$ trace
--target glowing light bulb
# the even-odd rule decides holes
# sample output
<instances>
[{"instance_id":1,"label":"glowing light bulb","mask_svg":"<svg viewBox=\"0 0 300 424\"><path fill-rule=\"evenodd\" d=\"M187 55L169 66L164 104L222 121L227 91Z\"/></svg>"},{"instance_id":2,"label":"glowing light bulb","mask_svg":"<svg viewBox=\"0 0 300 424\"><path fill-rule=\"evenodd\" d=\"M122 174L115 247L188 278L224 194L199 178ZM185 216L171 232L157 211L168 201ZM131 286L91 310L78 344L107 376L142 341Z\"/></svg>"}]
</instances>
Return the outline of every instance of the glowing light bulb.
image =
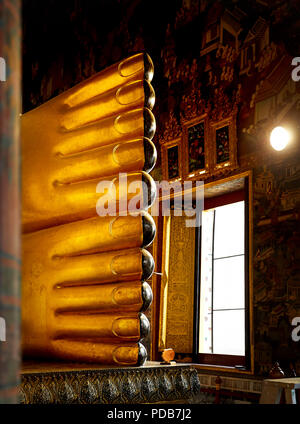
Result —
<instances>
[{"instance_id":1,"label":"glowing light bulb","mask_svg":"<svg viewBox=\"0 0 300 424\"><path fill-rule=\"evenodd\" d=\"M279 126L274 128L271 132L270 137L270 143L273 148L278 151L280 151L284 149L290 141L291 139L291 133L284 128Z\"/></svg>"}]
</instances>

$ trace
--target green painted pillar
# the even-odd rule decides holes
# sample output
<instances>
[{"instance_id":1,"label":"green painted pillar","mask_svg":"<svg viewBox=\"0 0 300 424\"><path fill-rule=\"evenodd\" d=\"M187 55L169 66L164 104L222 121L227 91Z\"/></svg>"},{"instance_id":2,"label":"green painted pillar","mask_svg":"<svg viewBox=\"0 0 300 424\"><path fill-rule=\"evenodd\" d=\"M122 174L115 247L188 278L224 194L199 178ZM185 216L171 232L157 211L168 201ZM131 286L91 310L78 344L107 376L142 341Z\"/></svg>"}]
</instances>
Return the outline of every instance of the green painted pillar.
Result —
<instances>
[{"instance_id":1,"label":"green painted pillar","mask_svg":"<svg viewBox=\"0 0 300 424\"><path fill-rule=\"evenodd\" d=\"M0 403L16 403L18 399L18 393L20 358L20 246L21 239L20 234L20 159L19 120L21 97L20 89L21 85L21 47L20 0L0 0Z\"/></svg>"}]
</instances>

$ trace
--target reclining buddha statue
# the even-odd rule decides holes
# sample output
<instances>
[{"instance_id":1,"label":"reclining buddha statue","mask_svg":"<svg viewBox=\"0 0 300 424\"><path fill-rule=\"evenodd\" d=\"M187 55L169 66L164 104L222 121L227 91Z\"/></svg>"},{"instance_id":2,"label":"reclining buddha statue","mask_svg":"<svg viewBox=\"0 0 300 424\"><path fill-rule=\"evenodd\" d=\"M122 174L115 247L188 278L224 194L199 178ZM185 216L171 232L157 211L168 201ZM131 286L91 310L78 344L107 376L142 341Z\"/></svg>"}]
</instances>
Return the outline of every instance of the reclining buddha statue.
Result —
<instances>
[{"instance_id":1,"label":"reclining buddha statue","mask_svg":"<svg viewBox=\"0 0 300 424\"><path fill-rule=\"evenodd\" d=\"M151 277L154 267L153 257L145 249L155 238L155 223L147 211L154 201L156 192L155 184L149 174L156 161L156 150L152 141L155 131L155 120L151 111L156 96L150 83L153 76L153 65L149 56L142 52L113 65L21 117L22 139L22 243L23 247L22 294L22 349L25 357L56 359L119 365L142 365L147 357L146 349L139 341L149 333L149 321L143 313L152 302L152 291L146 280ZM111 191L100 192L97 188L105 180L115 185L116 214L99 215L96 206L102 196L109 200ZM128 189L130 182L139 182L140 209L138 213L127 214L129 202L137 195ZM117 177L122 174L127 177L125 182Z\"/></svg>"}]
</instances>

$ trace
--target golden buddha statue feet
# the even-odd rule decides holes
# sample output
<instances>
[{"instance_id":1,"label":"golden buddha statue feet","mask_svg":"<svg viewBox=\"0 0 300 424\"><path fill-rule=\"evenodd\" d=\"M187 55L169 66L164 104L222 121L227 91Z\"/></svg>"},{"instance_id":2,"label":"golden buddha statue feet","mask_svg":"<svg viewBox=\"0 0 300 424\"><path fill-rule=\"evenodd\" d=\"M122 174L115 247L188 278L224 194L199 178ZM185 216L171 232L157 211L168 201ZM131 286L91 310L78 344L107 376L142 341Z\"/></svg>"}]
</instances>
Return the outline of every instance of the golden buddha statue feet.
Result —
<instances>
[{"instance_id":1,"label":"golden buddha statue feet","mask_svg":"<svg viewBox=\"0 0 300 424\"><path fill-rule=\"evenodd\" d=\"M28 232L51 226L86 218L96 215L95 205L97 201L96 187L99 180L123 172L149 170L154 166L156 158L156 150L151 140L155 131L155 119L150 109L154 106L155 95L149 81L153 74L153 66L151 60L147 55L139 54L117 64L85 81L21 117L22 143L22 169L23 193L22 218L23 232Z\"/></svg>"},{"instance_id":2,"label":"golden buddha statue feet","mask_svg":"<svg viewBox=\"0 0 300 424\"><path fill-rule=\"evenodd\" d=\"M22 167L23 189L22 223L23 229L22 312L22 339L23 351L26 356L127 365L141 364L147 358L146 349L138 342L149 333L149 322L142 312L150 305L152 298L151 288L145 281L152 275L154 264L152 256L143 248L151 243L155 235L155 222L145 211L155 200L156 185L148 173L156 163L156 149L151 140L155 132L155 120L151 111L156 96L150 84L153 74L153 65L148 55L137 54L112 66L32 111L22 116ZM104 204L115 203L115 210L108 216L102 213ZM139 199L136 212L128 214L131 203L138 195ZM136 184L136 192L131 191L131 184ZM121 174L126 175L126 179L120 179Z\"/></svg>"}]
</instances>

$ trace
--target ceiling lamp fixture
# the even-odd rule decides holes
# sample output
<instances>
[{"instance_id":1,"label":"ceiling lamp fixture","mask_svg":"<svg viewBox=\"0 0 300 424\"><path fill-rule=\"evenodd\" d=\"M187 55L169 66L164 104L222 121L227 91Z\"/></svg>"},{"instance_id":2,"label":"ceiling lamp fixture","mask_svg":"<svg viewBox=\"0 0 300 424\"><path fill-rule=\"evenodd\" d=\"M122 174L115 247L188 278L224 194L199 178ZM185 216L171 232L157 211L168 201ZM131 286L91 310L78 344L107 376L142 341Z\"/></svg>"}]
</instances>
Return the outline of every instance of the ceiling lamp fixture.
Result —
<instances>
[{"instance_id":1,"label":"ceiling lamp fixture","mask_svg":"<svg viewBox=\"0 0 300 424\"><path fill-rule=\"evenodd\" d=\"M281 126L277 126L271 131L270 138L270 143L273 148L278 151L281 151L286 148L291 139L291 133L287 130Z\"/></svg>"}]
</instances>

